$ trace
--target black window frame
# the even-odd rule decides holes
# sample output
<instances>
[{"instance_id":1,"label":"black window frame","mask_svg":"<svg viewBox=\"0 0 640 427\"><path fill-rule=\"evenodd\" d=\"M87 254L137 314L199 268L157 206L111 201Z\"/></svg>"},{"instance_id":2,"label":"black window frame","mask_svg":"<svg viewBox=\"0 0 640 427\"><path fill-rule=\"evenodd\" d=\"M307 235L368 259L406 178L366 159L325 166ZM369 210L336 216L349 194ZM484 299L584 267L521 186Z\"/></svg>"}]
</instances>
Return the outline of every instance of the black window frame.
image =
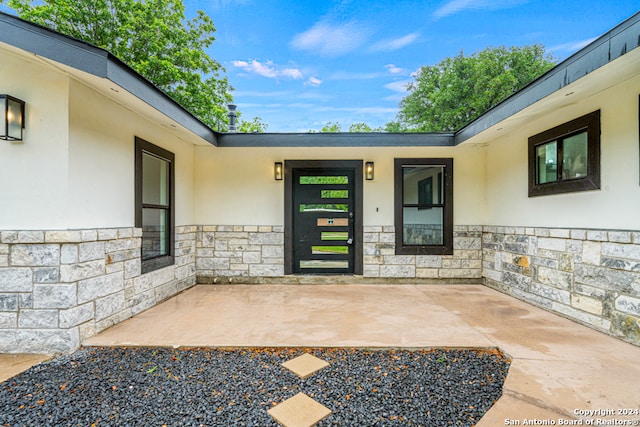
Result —
<instances>
[{"instance_id":1,"label":"black window frame","mask_svg":"<svg viewBox=\"0 0 640 427\"><path fill-rule=\"evenodd\" d=\"M139 137L135 137L135 227L139 228L143 228L143 210L146 206L158 209L166 209L168 216L168 225L169 229L167 238L168 254L159 256L145 260L142 253L143 247L139 250L142 264L142 274L169 266L174 264L175 256L175 188L175 154L155 145ZM143 203L143 153L147 153L168 162L169 166L168 176L169 186L169 199L168 208L157 205L148 205Z\"/></svg>"},{"instance_id":2,"label":"black window frame","mask_svg":"<svg viewBox=\"0 0 640 427\"><path fill-rule=\"evenodd\" d=\"M595 190L600 189L600 156L601 134L600 109L528 138L528 179L529 183L528 192L529 197ZM587 131L587 175L582 178L562 179L561 175L563 158L563 141L567 138L583 132ZM558 172L557 180L541 184L537 183L537 147L557 141L558 145Z\"/></svg>"},{"instance_id":3,"label":"black window frame","mask_svg":"<svg viewBox=\"0 0 640 427\"><path fill-rule=\"evenodd\" d=\"M394 158L394 212L395 234L395 254L400 255L453 255L453 158ZM421 204L404 204L404 185L403 170L404 166L443 166L443 172L444 200L439 196L439 203ZM404 230L404 207L416 207L421 210L436 207L443 207L443 245L406 245L403 238Z\"/></svg>"}]
</instances>

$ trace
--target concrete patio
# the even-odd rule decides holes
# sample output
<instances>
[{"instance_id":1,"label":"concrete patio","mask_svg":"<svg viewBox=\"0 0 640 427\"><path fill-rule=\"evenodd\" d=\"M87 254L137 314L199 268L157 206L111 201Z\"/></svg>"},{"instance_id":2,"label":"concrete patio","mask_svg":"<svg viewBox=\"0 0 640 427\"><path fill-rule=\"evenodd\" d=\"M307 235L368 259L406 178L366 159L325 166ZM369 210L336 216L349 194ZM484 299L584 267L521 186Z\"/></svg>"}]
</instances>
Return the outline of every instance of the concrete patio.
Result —
<instances>
[{"instance_id":1,"label":"concrete patio","mask_svg":"<svg viewBox=\"0 0 640 427\"><path fill-rule=\"evenodd\" d=\"M640 415L626 416L617 415L617 409L640 410L640 348L600 333L480 285L200 285L101 333L83 344L91 346L202 346L229 347L243 346L368 347L498 347L513 360L502 397L477 425L484 427L500 425L527 425L525 420L554 420L558 426L563 419L569 426L571 420L640 420ZM594 410L614 410L614 414L590 413Z\"/></svg>"}]
</instances>

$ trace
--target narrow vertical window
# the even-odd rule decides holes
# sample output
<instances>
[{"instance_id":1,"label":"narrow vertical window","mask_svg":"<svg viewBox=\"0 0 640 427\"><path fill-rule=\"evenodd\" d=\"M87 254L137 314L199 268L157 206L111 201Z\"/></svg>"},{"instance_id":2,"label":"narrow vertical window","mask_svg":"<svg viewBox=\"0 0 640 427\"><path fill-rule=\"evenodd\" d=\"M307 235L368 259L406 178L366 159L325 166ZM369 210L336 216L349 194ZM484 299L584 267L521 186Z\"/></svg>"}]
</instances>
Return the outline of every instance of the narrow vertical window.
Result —
<instances>
[{"instance_id":1,"label":"narrow vertical window","mask_svg":"<svg viewBox=\"0 0 640 427\"><path fill-rule=\"evenodd\" d=\"M395 209L396 253L401 254L453 254L453 195L452 191L453 159L395 159Z\"/></svg>"},{"instance_id":2,"label":"narrow vertical window","mask_svg":"<svg viewBox=\"0 0 640 427\"><path fill-rule=\"evenodd\" d=\"M136 137L136 227L142 228L142 242L141 253L143 273L151 271L173 264L174 204L174 154L141 139Z\"/></svg>"}]
</instances>

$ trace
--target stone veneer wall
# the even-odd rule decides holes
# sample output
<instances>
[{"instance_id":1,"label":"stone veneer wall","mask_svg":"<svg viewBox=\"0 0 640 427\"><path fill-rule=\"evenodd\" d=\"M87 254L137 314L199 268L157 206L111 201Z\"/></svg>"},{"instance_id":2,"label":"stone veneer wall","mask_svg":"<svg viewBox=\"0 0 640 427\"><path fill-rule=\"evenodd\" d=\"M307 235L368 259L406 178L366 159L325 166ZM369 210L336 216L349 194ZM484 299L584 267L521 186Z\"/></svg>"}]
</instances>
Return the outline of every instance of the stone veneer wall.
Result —
<instances>
[{"instance_id":1,"label":"stone veneer wall","mask_svg":"<svg viewBox=\"0 0 640 427\"><path fill-rule=\"evenodd\" d=\"M485 227L482 240L483 250L483 273L486 285L634 344L640 345L640 232L603 230L509 227Z\"/></svg>"},{"instance_id":2,"label":"stone veneer wall","mask_svg":"<svg viewBox=\"0 0 640 427\"><path fill-rule=\"evenodd\" d=\"M454 226L454 255L395 255L395 226L365 226L363 238L364 242L363 253L364 257L363 276L368 277L394 278L445 279L466 279L482 279L482 226Z\"/></svg>"},{"instance_id":3,"label":"stone veneer wall","mask_svg":"<svg viewBox=\"0 0 640 427\"><path fill-rule=\"evenodd\" d=\"M140 254L141 230L134 228L69 230L59 231L0 231L0 353L28 352L65 353L76 350L83 340L150 307L195 284L195 226L176 227L175 265L142 275Z\"/></svg>"},{"instance_id":4,"label":"stone veneer wall","mask_svg":"<svg viewBox=\"0 0 640 427\"><path fill-rule=\"evenodd\" d=\"M221 278L226 280L241 277L245 278L276 277L284 277L284 226L234 226L220 225L218 226L198 226L196 234L196 266L198 283L212 283Z\"/></svg>"},{"instance_id":5,"label":"stone veneer wall","mask_svg":"<svg viewBox=\"0 0 640 427\"><path fill-rule=\"evenodd\" d=\"M237 226L198 226L196 237L196 264L198 283L211 283L232 280L257 281L261 278L284 277L284 232L282 226ZM451 280L464 279L467 283L470 279L481 280L482 276L481 244L482 234L482 226L454 226L454 254L450 256L433 256L395 255L395 232L393 226L366 226L363 231L364 278L398 278L443 279Z\"/></svg>"}]
</instances>

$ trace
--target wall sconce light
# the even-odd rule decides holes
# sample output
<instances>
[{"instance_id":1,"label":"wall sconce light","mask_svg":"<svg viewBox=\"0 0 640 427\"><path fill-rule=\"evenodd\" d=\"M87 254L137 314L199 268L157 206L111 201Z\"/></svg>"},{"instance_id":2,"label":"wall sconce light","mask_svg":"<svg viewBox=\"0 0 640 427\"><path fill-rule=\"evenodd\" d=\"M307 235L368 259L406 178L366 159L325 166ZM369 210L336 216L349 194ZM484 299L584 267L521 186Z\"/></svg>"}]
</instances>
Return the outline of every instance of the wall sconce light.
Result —
<instances>
[{"instance_id":1,"label":"wall sconce light","mask_svg":"<svg viewBox=\"0 0 640 427\"><path fill-rule=\"evenodd\" d=\"M274 179L278 181L283 180L283 163L281 162L275 162L274 165Z\"/></svg>"},{"instance_id":2,"label":"wall sconce light","mask_svg":"<svg viewBox=\"0 0 640 427\"><path fill-rule=\"evenodd\" d=\"M374 162L366 162L365 165L365 176L366 180L373 180L374 178Z\"/></svg>"},{"instance_id":3,"label":"wall sconce light","mask_svg":"<svg viewBox=\"0 0 640 427\"><path fill-rule=\"evenodd\" d=\"M23 131L25 123L24 117L25 107L25 102L9 95L3 94L5 95L0 95L0 106L2 118L0 120L0 139L10 141L21 141L23 138Z\"/></svg>"}]
</instances>

